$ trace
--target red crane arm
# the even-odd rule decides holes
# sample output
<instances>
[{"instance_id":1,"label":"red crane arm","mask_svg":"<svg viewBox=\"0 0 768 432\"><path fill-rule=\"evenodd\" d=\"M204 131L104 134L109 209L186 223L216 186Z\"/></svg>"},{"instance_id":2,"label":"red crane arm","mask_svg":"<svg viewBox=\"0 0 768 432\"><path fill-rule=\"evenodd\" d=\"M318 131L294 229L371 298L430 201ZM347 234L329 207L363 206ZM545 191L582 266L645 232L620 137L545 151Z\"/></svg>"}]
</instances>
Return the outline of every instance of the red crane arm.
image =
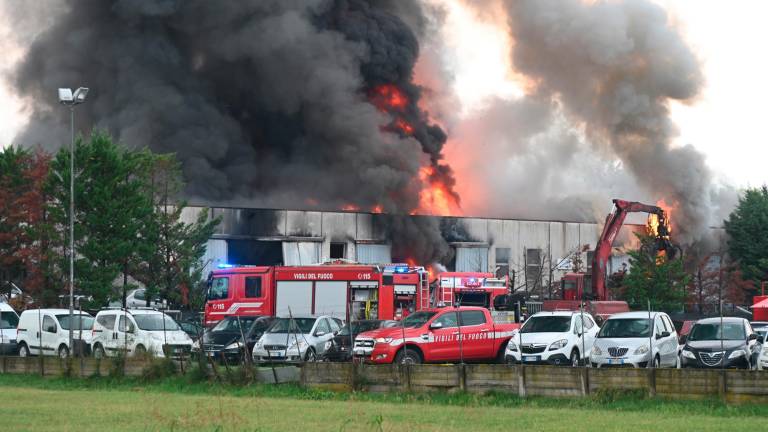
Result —
<instances>
[{"instance_id":1,"label":"red crane arm","mask_svg":"<svg viewBox=\"0 0 768 432\"><path fill-rule=\"evenodd\" d=\"M606 279L606 265L611 253L612 245L619 231L625 220L628 213L638 212L642 212L659 215L662 221L664 217L664 211L660 207L641 203L614 199L614 209L606 218L605 224L601 235L596 246L592 262L592 292L598 300L607 300Z\"/></svg>"}]
</instances>

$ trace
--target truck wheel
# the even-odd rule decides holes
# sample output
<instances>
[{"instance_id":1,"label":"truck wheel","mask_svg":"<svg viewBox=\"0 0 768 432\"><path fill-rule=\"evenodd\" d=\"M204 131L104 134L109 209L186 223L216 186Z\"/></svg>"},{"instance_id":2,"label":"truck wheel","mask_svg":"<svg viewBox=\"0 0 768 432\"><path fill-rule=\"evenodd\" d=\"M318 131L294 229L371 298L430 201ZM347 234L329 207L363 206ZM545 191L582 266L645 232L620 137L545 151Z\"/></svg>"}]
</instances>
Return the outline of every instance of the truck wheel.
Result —
<instances>
[{"instance_id":1,"label":"truck wheel","mask_svg":"<svg viewBox=\"0 0 768 432\"><path fill-rule=\"evenodd\" d=\"M30 356L30 352L28 347L27 347L26 343L22 342L19 346L19 356L25 358Z\"/></svg>"},{"instance_id":2,"label":"truck wheel","mask_svg":"<svg viewBox=\"0 0 768 432\"><path fill-rule=\"evenodd\" d=\"M101 344L97 344L94 346L93 353L93 357L97 359L101 359L105 358L105 353L104 349Z\"/></svg>"},{"instance_id":3,"label":"truck wheel","mask_svg":"<svg viewBox=\"0 0 768 432\"><path fill-rule=\"evenodd\" d=\"M395 363L400 364L421 364L422 360L421 356L416 350L405 348L398 352L395 358Z\"/></svg>"},{"instance_id":4,"label":"truck wheel","mask_svg":"<svg viewBox=\"0 0 768 432\"><path fill-rule=\"evenodd\" d=\"M575 349L571 352L570 361L572 367L576 367L580 366L581 362L580 357L578 351Z\"/></svg>"},{"instance_id":5,"label":"truck wheel","mask_svg":"<svg viewBox=\"0 0 768 432\"><path fill-rule=\"evenodd\" d=\"M508 343L509 342L502 344L497 354L496 361L497 364L505 364L512 363L506 359L506 350Z\"/></svg>"},{"instance_id":6,"label":"truck wheel","mask_svg":"<svg viewBox=\"0 0 768 432\"><path fill-rule=\"evenodd\" d=\"M59 358L64 359L68 358L69 356L69 350L67 346L63 345L61 345L58 350L58 354Z\"/></svg>"}]
</instances>

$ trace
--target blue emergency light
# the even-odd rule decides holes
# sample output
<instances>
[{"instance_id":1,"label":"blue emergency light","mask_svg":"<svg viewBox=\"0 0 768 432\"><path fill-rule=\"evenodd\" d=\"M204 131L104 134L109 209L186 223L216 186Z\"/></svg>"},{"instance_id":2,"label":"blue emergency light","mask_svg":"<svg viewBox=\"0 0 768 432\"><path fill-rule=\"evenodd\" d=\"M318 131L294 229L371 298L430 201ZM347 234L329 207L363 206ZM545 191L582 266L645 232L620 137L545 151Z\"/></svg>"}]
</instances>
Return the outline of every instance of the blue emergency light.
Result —
<instances>
[{"instance_id":1,"label":"blue emergency light","mask_svg":"<svg viewBox=\"0 0 768 432\"><path fill-rule=\"evenodd\" d=\"M235 265L226 263L220 263L216 266L220 269L224 269L231 268L235 267Z\"/></svg>"}]
</instances>

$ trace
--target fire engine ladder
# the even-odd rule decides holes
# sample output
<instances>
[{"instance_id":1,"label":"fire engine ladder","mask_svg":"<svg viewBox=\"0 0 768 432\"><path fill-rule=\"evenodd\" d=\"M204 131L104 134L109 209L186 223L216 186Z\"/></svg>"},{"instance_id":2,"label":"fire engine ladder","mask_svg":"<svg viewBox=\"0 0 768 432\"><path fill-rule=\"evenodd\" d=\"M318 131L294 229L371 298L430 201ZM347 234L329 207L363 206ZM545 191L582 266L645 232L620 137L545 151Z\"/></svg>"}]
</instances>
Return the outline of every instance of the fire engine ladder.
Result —
<instances>
[{"instance_id":1,"label":"fire engine ladder","mask_svg":"<svg viewBox=\"0 0 768 432\"><path fill-rule=\"evenodd\" d=\"M424 271L419 272L419 310L422 310L430 308L430 297L429 276L428 272Z\"/></svg>"},{"instance_id":2,"label":"fire engine ladder","mask_svg":"<svg viewBox=\"0 0 768 432\"><path fill-rule=\"evenodd\" d=\"M452 282L450 287L440 286L440 296L438 301L445 306L452 306L454 302L454 295L455 287L454 289L455 282L455 278Z\"/></svg>"}]
</instances>

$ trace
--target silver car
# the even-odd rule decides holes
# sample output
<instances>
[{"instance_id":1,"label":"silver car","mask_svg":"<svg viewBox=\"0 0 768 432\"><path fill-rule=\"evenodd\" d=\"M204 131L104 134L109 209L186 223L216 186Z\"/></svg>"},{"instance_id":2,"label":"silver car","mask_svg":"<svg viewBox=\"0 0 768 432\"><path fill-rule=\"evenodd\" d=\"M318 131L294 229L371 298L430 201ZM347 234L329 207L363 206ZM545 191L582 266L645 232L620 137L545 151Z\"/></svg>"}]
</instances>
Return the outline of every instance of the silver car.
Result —
<instances>
[{"instance_id":1,"label":"silver car","mask_svg":"<svg viewBox=\"0 0 768 432\"><path fill-rule=\"evenodd\" d=\"M270 327L254 346L252 354L254 362L290 362L315 361L325 353L329 342L340 329L343 324L341 320L328 316L313 317L309 316L277 318Z\"/></svg>"},{"instance_id":2,"label":"silver car","mask_svg":"<svg viewBox=\"0 0 768 432\"><path fill-rule=\"evenodd\" d=\"M679 362L678 351L678 338L676 330L671 320L667 314L662 312L628 312L611 315L603 324L592 348L590 359L594 367L620 367L624 366L633 367L677 367Z\"/></svg>"}]
</instances>

